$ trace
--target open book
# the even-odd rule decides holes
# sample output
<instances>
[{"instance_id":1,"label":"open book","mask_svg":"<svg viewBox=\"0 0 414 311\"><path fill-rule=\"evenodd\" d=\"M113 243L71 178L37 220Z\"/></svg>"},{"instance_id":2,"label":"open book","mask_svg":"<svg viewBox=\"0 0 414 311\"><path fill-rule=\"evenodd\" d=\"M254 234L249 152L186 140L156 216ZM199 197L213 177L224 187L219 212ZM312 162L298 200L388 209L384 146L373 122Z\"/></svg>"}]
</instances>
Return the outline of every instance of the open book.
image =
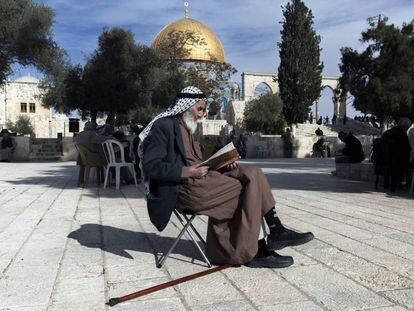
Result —
<instances>
[{"instance_id":1,"label":"open book","mask_svg":"<svg viewBox=\"0 0 414 311\"><path fill-rule=\"evenodd\" d=\"M199 166L208 166L210 170L217 170L225 166L234 162L240 158L238 153L237 150L232 142L229 143L215 153L209 158L203 162L198 165Z\"/></svg>"}]
</instances>

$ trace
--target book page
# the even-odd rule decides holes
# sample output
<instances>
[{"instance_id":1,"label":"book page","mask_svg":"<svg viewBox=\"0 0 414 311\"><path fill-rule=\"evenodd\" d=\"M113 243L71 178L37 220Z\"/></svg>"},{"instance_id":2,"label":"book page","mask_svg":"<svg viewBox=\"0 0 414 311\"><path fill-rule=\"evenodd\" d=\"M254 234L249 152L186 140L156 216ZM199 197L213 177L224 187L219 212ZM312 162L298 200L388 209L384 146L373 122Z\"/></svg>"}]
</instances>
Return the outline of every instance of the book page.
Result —
<instances>
[{"instance_id":1,"label":"book page","mask_svg":"<svg viewBox=\"0 0 414 311\"><path fill-rule=\"evenodd\" d=\"M202 166L205 165L211 160L219 156L232 150L236 149L233 143L234 142L230 142L215 153L209 158L198 165L198 166Z\"/></svg>"}]
</instances>

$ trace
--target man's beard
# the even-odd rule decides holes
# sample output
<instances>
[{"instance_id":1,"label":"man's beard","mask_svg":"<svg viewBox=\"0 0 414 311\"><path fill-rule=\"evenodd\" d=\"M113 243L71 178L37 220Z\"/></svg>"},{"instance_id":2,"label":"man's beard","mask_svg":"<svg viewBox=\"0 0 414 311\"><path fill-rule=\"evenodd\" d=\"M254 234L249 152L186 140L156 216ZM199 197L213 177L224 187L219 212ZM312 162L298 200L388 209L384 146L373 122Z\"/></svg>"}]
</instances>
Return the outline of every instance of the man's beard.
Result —
<instances>
[{"instance_id":1,"label":"man's beard","mask_svg":"<svg viewBox=\"0 0 414 311\"><path fill-rule=\"evenodd\" d=\"M188 110L183 113L183 120L186 127L190 132L192 134L194 134L196 132L197 128L197 122L198 121L194 120L194 116L192 112L189 110Z\"/></svg>"}]
</instances>

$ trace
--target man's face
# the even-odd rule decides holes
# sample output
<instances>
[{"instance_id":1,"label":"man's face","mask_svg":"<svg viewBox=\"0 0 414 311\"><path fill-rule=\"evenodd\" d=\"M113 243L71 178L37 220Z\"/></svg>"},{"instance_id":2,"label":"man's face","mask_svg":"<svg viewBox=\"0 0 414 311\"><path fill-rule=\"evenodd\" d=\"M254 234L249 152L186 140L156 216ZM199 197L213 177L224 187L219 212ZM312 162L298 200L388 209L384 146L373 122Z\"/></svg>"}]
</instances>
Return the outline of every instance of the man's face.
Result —
<instances>
[{"instance_id":1,"label":"man's face","mask_svg":"<svg viewBox=\"0 0 414 311\"><path fill-rule=\"evenodd\" d=\"M202 100L198 101L197 101L195 105L189 108L189 110L194 118L194 121L196 121L204 116L205 112L206 101Z\"/></svg>"}]
</instances>

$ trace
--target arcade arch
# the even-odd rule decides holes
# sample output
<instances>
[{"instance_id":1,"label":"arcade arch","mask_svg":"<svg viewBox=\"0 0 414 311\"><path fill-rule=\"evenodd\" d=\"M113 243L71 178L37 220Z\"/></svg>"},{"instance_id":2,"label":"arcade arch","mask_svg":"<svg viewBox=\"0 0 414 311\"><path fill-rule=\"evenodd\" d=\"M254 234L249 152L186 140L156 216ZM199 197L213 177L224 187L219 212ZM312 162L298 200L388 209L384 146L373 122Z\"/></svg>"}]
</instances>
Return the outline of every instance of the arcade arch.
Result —
<instances>
[{"instance_id":1,"label":"arcade arch","mask_svg":"<svg viewBox=\"0 0 414 311\"><path fill-rule=\"evenodd\" d=\"M255 91L258 86L263 83L267 85L273 93L279 93L279 87L277 79L277 74L273 73L247 72L242 72L242 89L243 99L247 102L251 100L255 97ZM328 88L332 90L332 97L333 111L338 117L346 115L346 107L345 103L341 102L338 95L339 91L338 87L339 83L339 77L326 76L328 77L322 77L321 87ZM317 112L319 104L317 100L315 103L316 107Z\"/></svg>"}]
</instances>

